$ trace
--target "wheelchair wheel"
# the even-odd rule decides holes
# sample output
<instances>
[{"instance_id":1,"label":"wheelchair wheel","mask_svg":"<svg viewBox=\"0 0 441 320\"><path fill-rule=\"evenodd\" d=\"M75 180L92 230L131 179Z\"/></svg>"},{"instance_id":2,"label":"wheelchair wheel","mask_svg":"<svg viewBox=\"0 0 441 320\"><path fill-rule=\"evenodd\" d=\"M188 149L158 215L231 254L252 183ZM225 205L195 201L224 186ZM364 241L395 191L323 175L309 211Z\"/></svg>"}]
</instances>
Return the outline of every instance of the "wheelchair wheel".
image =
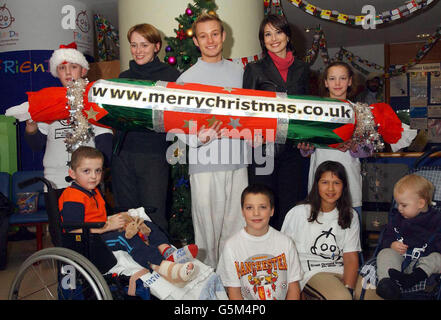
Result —
<instances>
[{"instance_id":1,"label":"wheelchair wheel","mask_svg":"<svg viewBox=\"0 0 441 320\"><path fill-rule=\"evenodd\" d=\"M98 270L88 259L76 252L66 248L55 247L41 250L33 254L22 264L13 281L9 293L9 300L78 300L82 299L89 300L112 300L112 295L106 282Z\"/></svg>"}]
</instances>

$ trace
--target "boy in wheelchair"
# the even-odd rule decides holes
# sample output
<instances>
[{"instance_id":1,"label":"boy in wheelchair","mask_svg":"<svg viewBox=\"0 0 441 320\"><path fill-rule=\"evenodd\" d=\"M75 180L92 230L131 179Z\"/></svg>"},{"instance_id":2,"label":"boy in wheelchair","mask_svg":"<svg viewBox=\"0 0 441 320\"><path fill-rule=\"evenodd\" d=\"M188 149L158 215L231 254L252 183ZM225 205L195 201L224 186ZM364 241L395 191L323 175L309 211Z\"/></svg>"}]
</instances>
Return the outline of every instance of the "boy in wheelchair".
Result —
<instances>
[{"instance_id":1,"label":"boy in wheelchair","mask_svg":"<svg viewBox=\"0 0 441 320\"><path fill-rule=\"evenodd\" d=\"M135 261L145 268L156 271L170 282L185 282L190 281L195 270L192 262L181 263L174 263L177 253L182 260L182 255L187 255L191 259L197 255L197 246L193 244L177 250L170 245L166 236L154 223L143 221L150 230L148 241L140 231L128 237L125 231L127 221L122 213L117 214L107 217L104 200L98 186L101 180L104 157L100 151L91 147L81 146L72 155L69 171L69 176L74 180L71 186L66 189L59 198L59 209L63 223L98 222L104 222L104 227L90 229L91 235L99 234L106 244L112 251L123 250L129 253ZM135 221L129 226L132 230L140 225L141 221ZM71 233L82 233L81 229L73 229L65 230ZM98 253L102 248L91 253L93 260L97 260L93 255Z\"/></svg>"},{"instance_id":2,"label":"boy in wheelchair","mask_svg":"<svg viewBox=\"0 0 441 320\"><path fill-rule=\"evenodd\" d=\"M403 176L394 186L394 196L397 206L392 213L391 218L386 227L382 243L382 248L377 257L377 268L378 282L376 293L384 299L399 299L401 295L401 289L408 289L426 279L434 273L441 273L441 213L436 211L431 205L434 192L434 187L432 183L421 176L414 174Z\"/></svg>"}]
</instances>

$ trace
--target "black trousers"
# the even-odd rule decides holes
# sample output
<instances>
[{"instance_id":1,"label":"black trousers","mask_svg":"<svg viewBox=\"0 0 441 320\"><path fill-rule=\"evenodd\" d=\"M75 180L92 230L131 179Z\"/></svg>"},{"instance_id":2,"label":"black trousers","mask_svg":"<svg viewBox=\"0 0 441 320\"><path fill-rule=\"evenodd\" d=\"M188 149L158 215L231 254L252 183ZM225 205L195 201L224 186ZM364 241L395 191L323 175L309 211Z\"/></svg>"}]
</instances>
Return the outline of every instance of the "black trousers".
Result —
<instances>
[{"instance_id":1,"label":"black trousers","mask_svg":"<svg viewBox=\"0 0 441 320\"><path fill-rule=\"evenodd\" d=\"M305 198L307 194L307 186L309 166L309 158L302 157L299 151L292 141L287 141L287 144L275 144L274 149L274 169L271 174L263 175L256 175L256 168L265 166L256 163L253 155L252 163L248 167L248 177L250 185L256 183L263 184L271 188L274 193L275 199L275 209L273 217L270 220L270 225L276 229L280 230L287 212L299 202ZM256 152L262 152L266 156L266 145L262 145Z\"/></svg>"},{"instance_id":2,"label":"black trousers","mask_svg":"<svg viewBox=\"0 0 441 320\"><path fill-rule=\"evenodd\" d=\"M112 176L112 188L115 204L115 213L129 210L127 209L142 207L146 208L151 207L157 208L155 212L146 212L155 224L157 224L163 231L168 231L168 223L166 209L169 175L170 177L170 167L166 160L166 152L161 152L147 151L140 153L133 152L122 149L118 154L114 154L112 158L111 174Z\"/></svg>"}]
</instances>

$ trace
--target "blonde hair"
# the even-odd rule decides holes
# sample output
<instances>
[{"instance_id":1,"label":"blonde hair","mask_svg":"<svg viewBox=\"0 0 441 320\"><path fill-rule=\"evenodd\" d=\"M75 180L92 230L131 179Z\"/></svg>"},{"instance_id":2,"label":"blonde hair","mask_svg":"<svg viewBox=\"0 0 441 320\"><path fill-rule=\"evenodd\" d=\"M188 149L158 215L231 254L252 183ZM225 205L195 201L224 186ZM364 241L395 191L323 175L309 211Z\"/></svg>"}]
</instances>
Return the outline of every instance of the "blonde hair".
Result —
<instances>
[{"instance_id":1,"label":"blonde hair","mask_svg":"<svg viewBox=\"0 0 441 320\"><path fill-rule=\"evenodd\" d=\"M129 30L127 34L127 38L130 44L131 40L131 36L133 32L137 32L139 34L151 43L154 44L159 43L159 48L158 52L161 49L162 45L162 40L159 32L153 25L146 23L142 23L144 24L139 24L132 26Z\"/></svg>"},{"instance_id":2,"label":"blonde hair","mask_svg":"<svg viewBox=\"0 0 441 320\"><path fill-rule=\"evenodd\" d=\"M425 200L427 207L431 204L434 193L434 185L430 181L423 177L419 175L415 174L410 174L403 177L395 184L393 192L396 193L401 193L406 190L409 189L413 190L421 199Z\"/></svg>"},{"instance_id":3,"label":"blonde hair","mask_svg":"<svg viewBox=\"0 0 441 320\"><path fill-rule=\"evenodd\" d=\"M219 17L215 14L211 14L204 12L202 14L198 16L196 20L193 22L192 26L192 30L193 36L197 38L196 33L196 28L198 23L201 23L209 21L217 21L219 24L221 29L221 33L225 32L224 31L223 23L222 22Z\"/></svg>"}]
</instances>

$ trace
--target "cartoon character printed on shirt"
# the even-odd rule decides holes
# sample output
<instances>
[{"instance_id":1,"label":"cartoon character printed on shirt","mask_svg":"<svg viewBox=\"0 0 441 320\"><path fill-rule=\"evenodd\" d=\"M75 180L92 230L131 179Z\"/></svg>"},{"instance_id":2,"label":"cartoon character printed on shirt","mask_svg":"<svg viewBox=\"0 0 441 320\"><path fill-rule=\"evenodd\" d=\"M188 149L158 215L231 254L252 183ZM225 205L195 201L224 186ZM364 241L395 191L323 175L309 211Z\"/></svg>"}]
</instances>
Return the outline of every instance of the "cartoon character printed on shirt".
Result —
<instances>
[{"instance_id":1,"label":"cartoon character printed on shirt","mask_svg":"<svg viewBox=\"0 0 441 320\"><path fill-rule=\"evenodd\" d=\"M341 257L341 250L337 244L335 235L332 232L332 227L327 231L322 231L320 235L316 239L313 245L310 250L312 254L317 255L325 259L329 259L333 261L338 261Z\"/></svg>"}]
</instances>

